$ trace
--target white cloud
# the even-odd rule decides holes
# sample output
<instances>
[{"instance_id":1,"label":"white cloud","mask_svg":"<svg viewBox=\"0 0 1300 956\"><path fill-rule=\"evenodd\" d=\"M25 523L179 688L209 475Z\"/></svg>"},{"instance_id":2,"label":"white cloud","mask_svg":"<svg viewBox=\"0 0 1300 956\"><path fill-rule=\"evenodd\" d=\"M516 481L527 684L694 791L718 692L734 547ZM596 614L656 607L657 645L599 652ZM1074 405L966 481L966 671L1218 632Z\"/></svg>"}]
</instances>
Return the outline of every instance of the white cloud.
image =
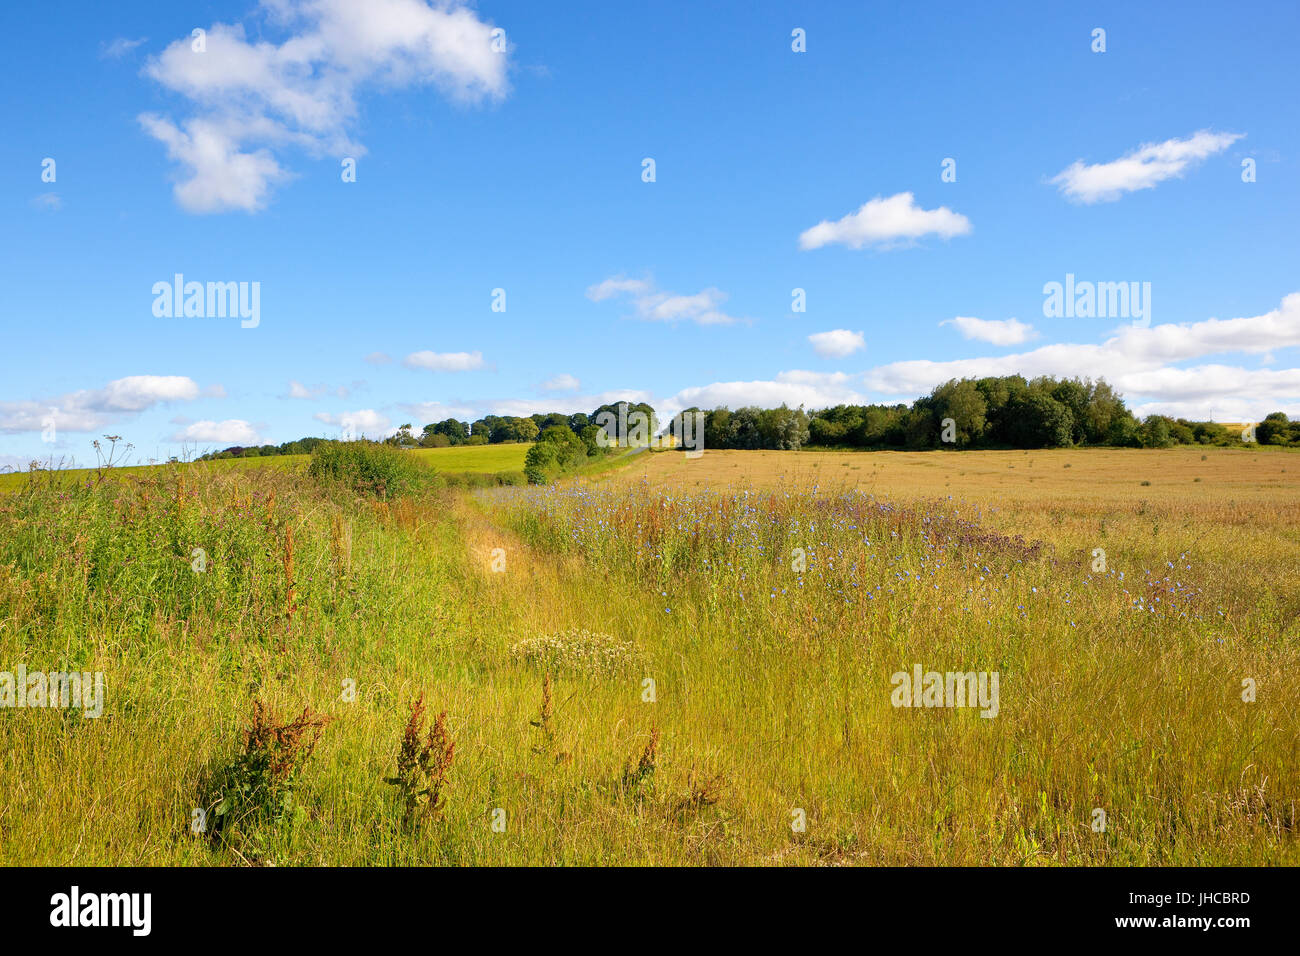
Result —
<instances>
[{"instance_id":1,"label":"white cloud","mask_svg":"<svg viewBox=\"0 0 1300 956\"><path fill-rule=\"evenodd\" d=\"M1217 133L1202 129L1186 139L1170 139L1158 144L1148 143L1112 162L1089 165L1077 160L1051 180L1069 200L1087 204L1118 200L1123 193L1152 188L1164 180L1181 176L1189 167L1226 148L1244 136L1240 134Z\"/></svg>"},{"instance_id":2,"label":"white cloud","mask_svg":"<svg viewBox=\"0 0 1300 956\"><path fill-rule=\"evenodd\" d=\"M953 325L967 340L976 340L1002 346L1020 344L1035 338L1036 334L1032 325L1021 322L1014 318L1002 320L986 320L970 317L959 316L952 319L943 321L940 325Z\"/></svg>"},{"instance_id":3,"label":"white cloud","mask_svg":"<svg viewBox=\"0 0 1300 956\"><path fill-rule=\"evenodd\" d=\"M865 347L864 335L861 331L857 332L840 329L808 335L808 340L818 355L825 358L843 358Z\"/></svg>"},{"instance_id":4,"label":"white cloud","mask_svg":"<svg viewBox=\"0 0 1300 956\"><path fill-rule=\"evenodd\" d=\"M193 400L199 393L199 388L192 379L182 376L160 376L144 375L127 377L110 382L103 389L93 392L73 393L86 402L113 411L139 411L161 402Z\"/></svg>"},{"instance_id":5,"label":"white cloud","mask_svg":"<svg viewBox=\"0 0 1300 956\"><path fill-rule=\"evenodd\" d=\"M42 431L49 420L53 420L57 429L80 432L95 431L123 418L169 402L193 400L201 395L198 384L188 377L141 375L117 379L98 389L81 390L50 399L0 403L0 432Z\"/></svg>"},{"instance_id":6,"label":"white cloud","mask_svg":"<svg viewBox=\"0 0 1300 956\"><path fill-rule=\"evenodd\" d=\"M441 353L425 350L409 354L402 363L408 368L444 372L472 371L482 369L484 365L482 353L478 351L469 352Z\"/></svg>"},{"instance_id":7,"label":"white cloud","mask_svg":"<svg viewBox=\"0 0 1300 956\"><path fill-rule=\"evenodd\" d=\"M842 386L842 380L833 376L817 380L816 373L800 372L783 372L773 381L746 381L718 382L703 386L684 389L654 405L661 419L666 421L684 408L695 407L710 409L724 406L733 409L745 406L774 407L784 404L792 408L802 406L808 410L842 404L863 404L868 400L861 392Z\"/></svg>"},{"instance_id":8,"label":"white cloud","mask_svg":"<svg viewBox=\"0 0 1300 956\"><path fill-rule=\"evenodd\" d=\"M245 152L239 149L239 134L228 124L219 124L200 119L186 120L183 130L164 118L150 114L140 116L141 125L153 136L165 145L168 157L186 167L188 177L174 186L175 198L182 208L192 213L209 213L240 209L251 212L265 208L272 187L286 180L289 176L266 148Z\"/></svg>"},{"instance_id":9,"label":"white cloud","mask_svg":"<svg viewBox=\"0 0 1300 956\"><path fill-rule=\"evenodd\" d=\"M918 207L911 192L902 192L887 198L876 197L862 205L855 213L851 213L834 222L825 220L806 230L799 237L800 248L807 250L819 248L834 243L843 244L853 249L860 249L867 245L889 246L902 242L910 242L928 235L937 235L945 239L971 233L972 225L966 217L945 207L929 210Z\"/></svg>"},{"instance_id":10,"label":"white cloud","mask_svg":"<svg viewBox=\"0 0 1300 956\"><path fill-rule=\"evenodd\" d=\"M32 206L37 209L47 211L57 211L61 209L62 205L62 200L58 193L49 192L39 194L30 201Z\"/></svg>"},{"instance_id":11,"label":"white cloud","mask_svg":"<svg viewBox=\"0 0 1300 956\"><path fill-rule=\"evenodd\" d=\"M622 276L606 278L601 283L588 287L586 294L591 301L597 302L605 300L624 293L639 295L649 292L652 286L648 280L629 279Z\"/></svg>"},{"instance_id":12,"label":"white cloud","mask_svg":"<svg viewBox=\"0 0 1300 956\"><path fill-rule=\"evenodd\" d=\"M650 280L638 280L615 276L589 287L586 294L591 301L598 302L618 296L630 296L638 318L649 321L675 322L682 320L692 321L702 325L730 324L740 320L721 311L720 306L728 298L727 294L712 286L694 294L686 295L663 291L657 291Z\"/></svg>"},{"instance_id":13,"label":"white cloud","mask_svg":"<svg viewBox=\"0 0 1300 956\"><path fill-rule=\"evenodd\" d=\"M391 432L391 423L388 417L373 409L362 409L334 414L322 412L317 413L313 416L315 420L361 435L381 435Z\"/></svg>"},{"instance_id":14,"label":"white cloud","mask_svg":"<svg viewBox=\"0 0 1300 956\"><path fill-rule=\"evenodd\" d=\"M1104 377L1129 397L1130 405L1140 415L1156 412L1223 421L1256 420L1273 409L1300 414L1300 370L1249 369L1211 363L1184 369L1167 364L1219 353L1246 352L1263 356L1286 347L1300 345L1300 292L1285 297L1279 308L1258 316L1141 328L1124 325L1101 344L1055 344L1016 354L938 362L924 360L889 363L860 376L837 371L788 370L778 373L773 380L729 381L685 388L668 397L641 390L614 390L595 395L556 395L533 399L501 399L443 405L436 403L401 406L424 423L452 417L471 421L485 414L520 416L556 411L569 414L622 400L652 404L664 422L686 407L801 406L811 409L884 400L890 403L909 401L951 378L1020 374L1030 378L1040 375Z\"/></svg>"},{"instance_id":15,"label":"white cloud","mask_svg":"<svg viewBox=\"0 0 1300 956\"><path fill-rule=\"evenodd\" d=\"M392 360L391 356L381 351L376 351L367 355L364 360L369 364L376 365L390 364Z\"/></svg>"},{"instance_id":16,"label":"white cloud","mask_svg":"<svg viewBox=\"0 0 1300 956\"><path fill-rule=\"evenodd\" d=\"M262 444L262 440L256 428L246 421L238 419L230 419L219 422L208 420L198 421L178 430L170 436L170 441L186 443L190 442L245 446Z\"/></svg>"},{"instance_id":17,"label":"white cloud","mask_svg":"<svg viewBox=\"0 0 1300 956\"><path fill-rule=\"evenodd\" d=\"M451 418L463 420L472 420L482 417L474 406L459 404L450 404L439 402L420 402L418 403L404 403L399 406L404 412L412 417L414 422L420 425L437 422Z\"/></svg>"},{"instance_id":18,"label":"white cloud","mask_svg":"<svg viewBox=\"0 0 1300 956\"><path fill-rule=\"evenodd\" d=\"M1265 414L1277 411L1285 412L1292 421L1300 419L1300 402L1295 399L1252 399L1228 396L1228 397L1179 401L1158 401L1130 404L1130 410L1139 418L1154 414L1197 421L1213 421L1224 423L1259 422Z\"/></svg>"},{"instance_id":19,"label":"white cloud","mask_svg":"<svg viewBox=\"0 0 1300 956\"><path fill-rule=\"evenodd\" d=\"M824 387L835 386L842 386L852 378L847 374L842 372L822 372L802 370L781 371L776 377L776 382L820 386Z\"/></svg>"},{"instance_id":20,"label":"white cloud","mask_svg":"<svg viewBox=\"0 0 1300 956\"><path fill-rule=\"evenodd\" d=\"M580 387L580 382L574 375L563 373L553 377L542 383L541 388L547 392L577 391Z\"/></svg>"},{"instance_id":21,"label":"white cloud","mask_svg":"<svg viewBox=\"0 0 1300 956\"><path fill-rule=\"evenodd\" d=\"M121 58L146 42L148 38L130 39L120 37L103 46L101 55L103 58L114 59Z\"/></svg>"},{"instance_id":22,"label":"white cloud","mask_svg":"<svg viewBox=\"0 0 1300 956\"><path fill-rule=\"evenodd\" d=\"M139 117L147 132L163 142L184 173L174 192L182 207L192 212L255 211L265 206L272 188L288 175L270 150L297 145L315 154L360 157L365 149L349 137L358 113L356 97L361 89L409 87L431 83L456 102L494 101L507 95L507 56L492 49L492 27L460 0L367 0L261 0L270 25L288 33L281 44L262 39L247 40L244 25L215 23L206 29L203 52L195 52L190 35L175 41L146 63L145 75L189 100L194 114L178 123L152 114Z\"/></svg>"},{"instance_id":23,"label":"white cloud","mask_svg":"<svg viewBox=\"0 0 1300 956\"><path fill-rule=\"evenodd\" d=\"M1217 354L1238 353L1265 355L1275 350L1300 345L1300 292L1287 295L1278 308L1256 316L1144 327L1124 326L1100 345L1059 343L1016 354L939 362L927 360L900 361L874 368L865 375L865 384L874 391L892 395L919 395L952 378L1008 375L1073 377L1080 375L1105 378L1127 396L1204 409L1212 402L1252 409L1261 415L1300 398L1300 371L1209 364L1186 368L1172 367L1171 363L1190 361Z\"/></svg>"}]
</instances>

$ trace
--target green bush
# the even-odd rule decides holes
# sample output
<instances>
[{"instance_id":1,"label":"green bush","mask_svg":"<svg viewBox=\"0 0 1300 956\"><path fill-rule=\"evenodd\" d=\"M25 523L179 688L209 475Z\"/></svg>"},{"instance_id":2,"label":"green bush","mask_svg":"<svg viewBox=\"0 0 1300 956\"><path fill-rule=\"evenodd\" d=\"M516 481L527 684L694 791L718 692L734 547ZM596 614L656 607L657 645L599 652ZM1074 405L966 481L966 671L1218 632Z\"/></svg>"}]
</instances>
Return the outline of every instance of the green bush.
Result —
<instances>
[{"instance_id":1,"label":"green bush","mask_svg":"<svg viewBox=\"0 0 1300 956\"><path fill-rule=\"evenodd\" d=\"M549 484L563 474L573 471L587 461L587 448L581 439L566 427L555 426L546 429L540 440L529 449L525 459L525 473L530 484Z\"/></svg>"},{"instance_id":2,"label":"green bush","mask_svg":"<svg viewBox=\"0 0 1300 956\"><path fill-rule=\"evenodd\" d=\"M321 483L340 484L354 491L383 498L391 498L415 492L430 485L435 477L432 469L420 463L407 452L392 446L367 441L321 443L313 450L308 473Z\"/></svg>"}]
</instances>

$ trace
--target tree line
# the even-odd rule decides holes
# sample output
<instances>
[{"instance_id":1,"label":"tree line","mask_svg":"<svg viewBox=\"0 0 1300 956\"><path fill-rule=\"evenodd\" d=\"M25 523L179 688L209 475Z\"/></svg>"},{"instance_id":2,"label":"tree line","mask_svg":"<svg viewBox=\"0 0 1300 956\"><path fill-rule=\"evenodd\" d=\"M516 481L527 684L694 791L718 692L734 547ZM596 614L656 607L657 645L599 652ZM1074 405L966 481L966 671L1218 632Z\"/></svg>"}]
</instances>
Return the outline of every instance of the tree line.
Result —
<instances>
[{"instance_id":1,"label":"tree line","mask_svg":"<svg viewBox=\"0 0 1300 956\"><path fill-rule=\"evenodd\" d=\"M704 449L797 449L808 446L875 449L994 448L1022 449L1085 446L1162 448L1178 445L1238 445L1250 440L1240 427L1159 415L1136 418L1120 396L1105 380L1041 377L1028 380L1019 375L950 380L910 404L839 405L809 412L801 408L686 408L669 422L665 431L691 427L702 416ZM579 459L604 455L608 450L596 437L602 423L639 412L646 416L651 434L659 433L658 416L649 404L620 402L601 406L589 414L540 413L525 417L489 415L472 422L451 418L425 425L418 435L406 423L384 442L399 447L439 447L545 441L561 447L539 451L536 474L570 470ZM1266 445L1300 445L1300 421L1292 422L1284 412L1273 412L1254 427L1253 440ZM231 447L202 457L219 458L308 453L325 438L309 437L277 446Z\"/></svg>"},{"instance_id":2,"label":"tree line","mask_svg":"<svg viewBox=\"0 0 1300 956\"><path fill-rule=\"evenodd\" d=\"M1236 445L1245 443L1242 428L1153 414L1139 420L1127 407L1121 395L1103 380L1043 377L1028 380L1019 375L950 380L910 404L839 405L807 413L801 409L721 408L705 412L704 448L793 449L808 446L876 449L1007 448L1017 449L1092 446L1161 448L1179 445ZM1277 411L1256 426L1254 437L1260 444L1300 445L1300 422L1290 422L1285 414ZM692 407L682 414L701 411Z\"/></svg>"}]
</instances>

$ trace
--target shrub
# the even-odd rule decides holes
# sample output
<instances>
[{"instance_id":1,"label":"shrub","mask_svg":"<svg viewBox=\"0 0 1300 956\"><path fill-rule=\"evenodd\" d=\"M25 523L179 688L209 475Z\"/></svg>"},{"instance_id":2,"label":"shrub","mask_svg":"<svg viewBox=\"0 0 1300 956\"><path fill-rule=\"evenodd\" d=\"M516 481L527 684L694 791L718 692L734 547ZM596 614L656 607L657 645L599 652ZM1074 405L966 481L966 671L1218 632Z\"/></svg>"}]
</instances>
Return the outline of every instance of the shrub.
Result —
<instances>
[{"instance_id":1,"label":"shrub","mask_svg":"<svg viewBox=\"0 0 1300 956\"><path fill-rule=\"evenodd\" d=\"M1286 414L1281 412L1274 412L1266 416L1263 421L1259 423L1256 429L1256 441L1262 445L1285 445L1291 437L1290 423Z\"/></svg>"},{"instance_id":2,"label":"shrub","mask_svg":"<svg viewBox=\"0 0 1300 956\"><path fill-rule=\"evenodd\" d=\"M560 475L557 453L560 447L556 444L549 442L538 442L528 450L525 460L525 473L530 484L548 484Z\"/></svg>"},{"instance_id":3,"label":"shrub","mask_svg":"<svg viewBox=\"0 0 1300 956\"><path fill-rule=\"evenodd\" d=\"M530 448L525 459L525 473L529 482L533 484L548 484L565 473L573 471L587 461L587 448L583 441L567 427L554 426L547 429L539 441Z\"/></svg>"},{"instance_id":4,"label":"shrub","mask_svg":"<svg viewBox=\"0 0 1300 956\"><path fill-rule=\"evenodd\" d=\"M371 494L383 499L416 492L432 483L433 471L406 452L391 446L366 441L322 443L313 450L308 473L321 483L340 484L358 493Z\"/></svg>"}]
</instances>

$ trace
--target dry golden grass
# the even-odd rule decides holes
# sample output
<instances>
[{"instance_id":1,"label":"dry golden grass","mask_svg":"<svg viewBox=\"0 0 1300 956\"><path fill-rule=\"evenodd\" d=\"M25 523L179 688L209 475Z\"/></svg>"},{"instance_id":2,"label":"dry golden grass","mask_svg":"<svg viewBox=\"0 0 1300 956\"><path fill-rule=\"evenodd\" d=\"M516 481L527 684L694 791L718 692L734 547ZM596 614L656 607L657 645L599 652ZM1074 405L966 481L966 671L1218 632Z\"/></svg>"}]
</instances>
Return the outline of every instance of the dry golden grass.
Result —
<instances>
[{"instance_id":1,"label":"dry golden grass","mask_svg":"<svg viewBox=\"0 0 1300 956\"><path fill-rule=\"evenodd\" d=\"M1288 450L1182 447L1167 449L1101 449L935 452L804 452L708 450L696 460L669 453L641 455L625 469L611 474L609 480L647 480L652 487L776 488L783 485L818 486L827 493L855 489L893 498L918 499L949 496L977 503L1030 505L1048 500L1069 503L1071 507L1104 510L1145 503L1158 506L1219 505L1232 501L1241 504L1294 509L1300 506L1300 454Z\"/></svg>"},{"instance_id":2,"label":"dry golden grass","mask_svg":"<svg viewBox=\"0 0 1300 956\"><path fill-rule=\"evenodd\" d=\"M1137 561L1153 561L1190 551L1215 570L1224 590L1265 587L1300 600L1300 453L1276 448L1177 448L1162 450L1122 449L933 452L707 451L698 459L667 453L640 456L632 465L602 480L641 483L655 491L814 488L827 495L855 489L892 501L948 500L975 509L982 525L1052 543L1059 552L1075 553L1116 546Z\"/></svg>"}]
</instances>

